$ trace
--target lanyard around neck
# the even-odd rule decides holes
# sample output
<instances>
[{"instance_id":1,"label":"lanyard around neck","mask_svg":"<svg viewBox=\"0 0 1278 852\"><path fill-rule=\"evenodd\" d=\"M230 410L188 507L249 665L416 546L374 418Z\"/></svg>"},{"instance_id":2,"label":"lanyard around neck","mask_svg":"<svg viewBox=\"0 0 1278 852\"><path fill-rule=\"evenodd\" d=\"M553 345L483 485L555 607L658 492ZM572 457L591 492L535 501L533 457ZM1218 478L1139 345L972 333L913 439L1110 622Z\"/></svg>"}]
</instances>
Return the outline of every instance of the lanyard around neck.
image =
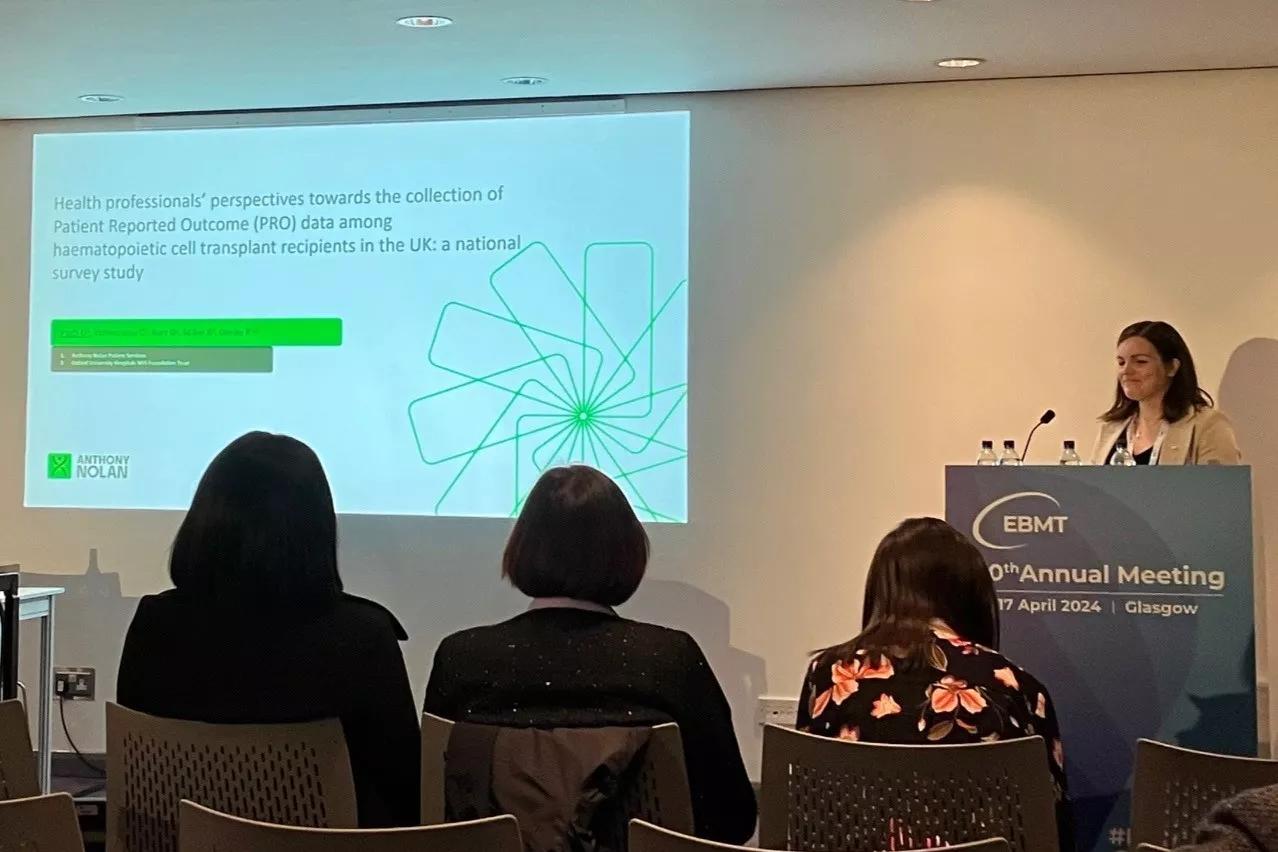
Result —
<instances>
[{"instance_id":1,"label":"lanyard around neck","mask_svg":"<svg viewBox=\"0 0 1278 852\"><path fill-rule=\"evenodd\" d=\"M1168 422L1164 419L1160 425L1159 430L1151 449L1152 449L1149 465L1157 465L1163 443L1168 431ZM1138 415L1133 415L1129 420L1123 434L1125 445L1130 452L1134 446L1135 430Z\"/></svg>"}]
</instances>

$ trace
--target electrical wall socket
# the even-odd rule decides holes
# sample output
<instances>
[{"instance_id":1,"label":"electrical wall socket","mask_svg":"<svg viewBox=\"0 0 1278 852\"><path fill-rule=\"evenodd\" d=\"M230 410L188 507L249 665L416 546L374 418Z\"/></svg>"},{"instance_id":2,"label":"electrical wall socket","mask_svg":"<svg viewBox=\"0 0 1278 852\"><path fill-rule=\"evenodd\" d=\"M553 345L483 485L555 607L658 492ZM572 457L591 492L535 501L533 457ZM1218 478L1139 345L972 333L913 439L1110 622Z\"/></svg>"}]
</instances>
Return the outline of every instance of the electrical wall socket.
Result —
<instances>
[{"instance_id":1,"label":"electrical wall socket","mask_svg":"<svg viewBox=\"0 0 1278 852\"><path fill-rule=\"evenodd\" d=\"M80 701L91 701L95 699L96 685L96 672L95 668L79 667L62 667L54 669L54 689L55 695L65 700Z\"/></svg>"},{"instance_id":2,"label":"electrical wall socket","mask_svg":"<svg viewBox=\"0 0 1278 852\"><path fill-rule=\"evenodd\" d=\"M761 726L769 724L793 728L797 718L797 698L770 696L759 696L756 711L756 725Z\"/></svg>"}]
</instances>

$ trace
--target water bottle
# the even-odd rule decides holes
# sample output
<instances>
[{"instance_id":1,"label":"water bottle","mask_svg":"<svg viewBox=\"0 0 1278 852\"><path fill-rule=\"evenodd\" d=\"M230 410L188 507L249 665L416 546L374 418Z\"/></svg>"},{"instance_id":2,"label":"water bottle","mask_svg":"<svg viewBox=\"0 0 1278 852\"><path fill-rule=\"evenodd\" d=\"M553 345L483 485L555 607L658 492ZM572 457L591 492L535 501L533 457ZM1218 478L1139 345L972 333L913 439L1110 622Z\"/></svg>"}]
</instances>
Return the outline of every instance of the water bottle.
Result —
<instances>
[{"instance_id":1,"label":"water bottle","mask_svg":"<svg viewBox=\"0 0 1278 852\"><path fill-rule=\"evenodd\" d=\"M1081 465L1081 460L1075 449L1075 441L1066 439L1063 443L1063 448L1060 460L1060 464L1066 466L1077 466Z\"/></svg>"},{"instance_id":2,"label":"water bottle","mask_svg":"<svg viewBox=\"0 0 1278 852\"><path fill-rule=\"evenodd\" d=\"M998 459L994 451L994 442L991 440L983 440L981 444L981 450L975 462L976 466L993 466L998 464Z\"/></svg>"},{"instance_id":3,"label":"water bottle","mask_svg":"<svg viewBox=\"0 0 1278 852\"><path fill-rule=\"evenodd\" d=\"M1022 463L1021 459L1015 448L1015 442L1009 439L1004 441L1004 449L998 461L999 466L1020 466Z\"/></svg>"},{"instance_id":4,"label":"water bottle","mask_svg":"<svg viewBox=\"0 0 1278 852\"><path fill-rule=\"evenodd\" d=\"M1110 459L1109 464L1115 466L1135 466L1136 462L1131 452L1125 444L1116 447Z\"/></svg>"}]
</instances>

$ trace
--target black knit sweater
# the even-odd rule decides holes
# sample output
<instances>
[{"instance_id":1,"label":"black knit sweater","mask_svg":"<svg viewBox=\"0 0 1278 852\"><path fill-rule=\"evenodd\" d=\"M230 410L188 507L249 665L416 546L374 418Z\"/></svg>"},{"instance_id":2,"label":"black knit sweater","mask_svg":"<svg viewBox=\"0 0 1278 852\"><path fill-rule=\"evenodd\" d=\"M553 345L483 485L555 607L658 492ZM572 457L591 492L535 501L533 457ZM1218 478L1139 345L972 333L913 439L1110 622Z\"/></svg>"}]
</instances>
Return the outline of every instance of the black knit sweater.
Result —
<instances>
[{"instance_id":1,"label":"black knit sweater","mask_svg":"<svg viewBox=\"0 0 1278 852\"><path fill-rule=\"evenodd\" d=\"M1278 852L1278 784L1246 791L1217 805L1208 816L1199 830L1195 845L1186 849L1199 852Z\"/></svg>"}]
</instances>

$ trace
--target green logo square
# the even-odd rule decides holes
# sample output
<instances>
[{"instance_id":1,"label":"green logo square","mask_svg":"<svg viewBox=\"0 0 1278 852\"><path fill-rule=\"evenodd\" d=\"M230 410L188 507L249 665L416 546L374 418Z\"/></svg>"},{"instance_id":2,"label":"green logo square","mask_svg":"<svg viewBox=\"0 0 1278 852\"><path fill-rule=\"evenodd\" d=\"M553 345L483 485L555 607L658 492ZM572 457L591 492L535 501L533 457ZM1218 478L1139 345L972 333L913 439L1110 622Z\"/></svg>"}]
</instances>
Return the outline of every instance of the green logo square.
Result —
<instances>
[{"instance_id":1,"label":"green logo square","mask_svg":"<svg viewBox=\"0 0 1278 852\"><path fill-rule=\"evenodd\" d=\"M47 479L72 479L72 453L49 453L47 459Z\"/></svg>"}]
</instances>

